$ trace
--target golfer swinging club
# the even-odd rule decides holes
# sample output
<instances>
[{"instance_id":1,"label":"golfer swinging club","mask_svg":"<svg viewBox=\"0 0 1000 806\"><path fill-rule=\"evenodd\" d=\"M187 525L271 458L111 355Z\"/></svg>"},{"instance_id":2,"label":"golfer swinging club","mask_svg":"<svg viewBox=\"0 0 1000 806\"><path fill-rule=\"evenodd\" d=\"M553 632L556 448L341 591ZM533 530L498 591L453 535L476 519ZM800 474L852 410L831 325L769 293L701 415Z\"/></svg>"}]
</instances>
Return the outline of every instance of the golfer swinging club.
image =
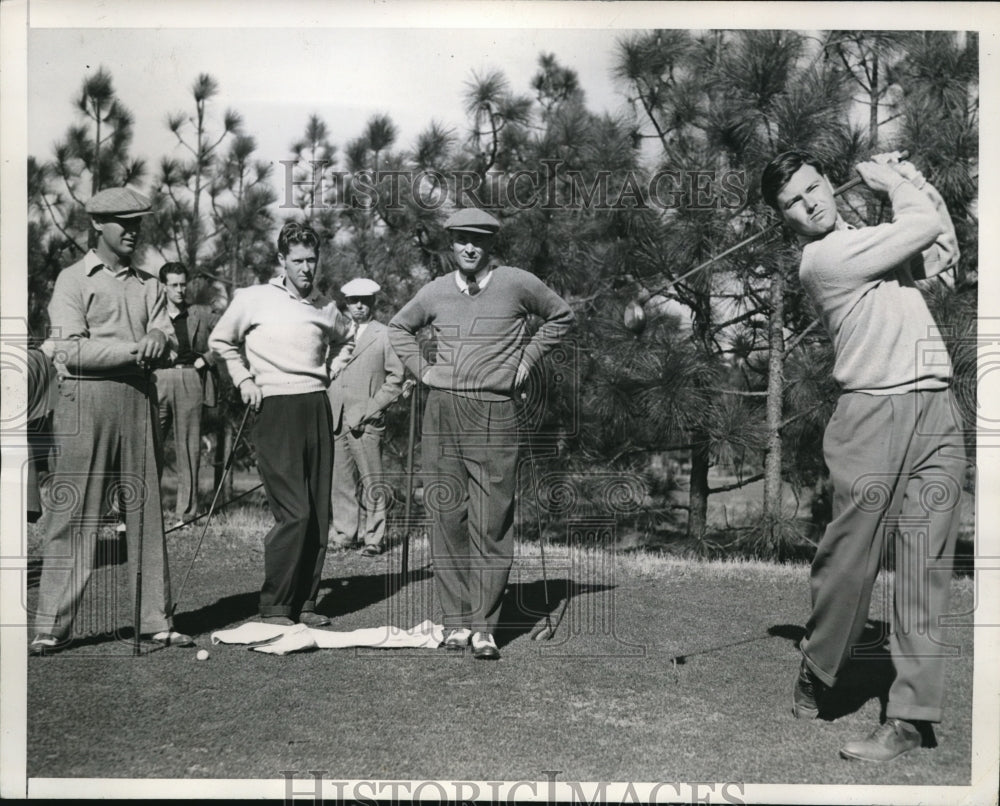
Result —
<instances>
[{"instance_id":1,"label":"golfer swinging club","mask_svg":"<svg viewBox=\"0 0 1000 806\"><path fill-rule=\"evenodd\" d=\"M514 399L535 364L566 334L574 318L569 305L534 275L519 269L490 262L499 221L485 211L469 208L456 212L444 223L452 241L449 258L456 270L427 284L389 322L391 344L408 370L430 387L422 428L423 465L435 481L424 490L424 501L432 517L432 552L436 584L446 636L442 648L463 652L471 642L474 658L492 660L500 658L494 635L513 558L513 503L518 452L518 436ZM429 365L422 363L416 333L429 324L436 338L436 361ZM535 315L544 320L536 332L529 336L527 316Z\"/></svg>"},{"instance_id":2,"label":"golfer swinging club","mask_svg":"<svg viewBox=\"0 0 1000 806\"><path fill-rule=\"evenodd\" d=\"M932 276L955 264L958 254L954 230L941 196L912 165L886 153L856 166L867 187L887 195L892 205L892 222L856 230L839 217L831 187L817 158L794 150L775 157L764 170L761 182L763 198L780 214L801 245L800 278L832 340L835 353L834 376L843 390L824 436L824 456L834 488L833 516L817 549L811 572L812 612L801 647L803 657L793 694L793 714L800 718L816 718L864 629L885 540L895 539L895 590L890 651L895 677L888 694L886 721L865 738L850 741L839 752L843 758L885 762L921 745L926 723L940 722L944 689L944 651L932 635L947 606L959 515L961 483L967 462L950 387L951 369L947 351L914 280Z\"/></svg>"},{"instance_id":3,"label":"golfer swinging club","mask_svg":"<svg viewBox=\"0 0 1000 806\"><path fill-rule=\"evenodd\" d=\"M310 627L326 626L330 620L316 612L316 601L327 548L333 440L327 391L331 349L346 341L349 324L334 303L315 288L319 243L314 229L291 221L283 226L278 237L278 259L282 274L266 283L238 290L210 336L209 345L224 361L244 403L259 413L253 429L258 465L270 508L276 522L264 539L265 577L258 606L261 622L292 626L294 617ZM240 346L245 349L246 363L240 354Z\"/></svg>"}]
</instances>

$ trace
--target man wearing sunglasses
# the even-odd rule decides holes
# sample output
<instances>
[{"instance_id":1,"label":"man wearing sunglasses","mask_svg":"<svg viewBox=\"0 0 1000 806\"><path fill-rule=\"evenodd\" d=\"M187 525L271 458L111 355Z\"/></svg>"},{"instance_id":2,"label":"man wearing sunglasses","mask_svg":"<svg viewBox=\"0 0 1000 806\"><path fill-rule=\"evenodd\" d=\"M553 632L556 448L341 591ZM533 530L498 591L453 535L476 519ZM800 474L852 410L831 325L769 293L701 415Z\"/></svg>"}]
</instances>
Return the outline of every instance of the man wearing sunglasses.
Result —
<instances>
[{"instance_id":1,"label":"man wearing sunglasses","mask_svg":"<svg viewBox=\"0 0 1000 806\"><path fill-rule=\"evenodd\" d=\"M474 657L490 661L501 657L493 637L513 558L513 509L519 440L515 402L532 369L565 336L574 319L570 306L531 272L494 263L491 258L500 222L486 211L470 208L457 211L444 224L452 245L446 255L454 270L424 286L390 322L390 340L406 367L429 388L422 429L423 470L429 477L423 497L432 519L432 551L435 579L446 635L442 648L461 651L471 644ZM434 363L423 362L416 333L429 325L437 343ZM529 315L542 321L536 331L529 330Z\"/></svg>"},{"instance_id":2,"label":"man wearing sunglasses","mask_svg":"<svg viewBox=\"0 0 1000 806\"><path fill-rule=\"evenodd\" d=\"M331 383L328 391L333 417L334 451L331 497L332 527L330 542L336 549L352 548L360 533L363 537L362 555L375 558L384 551L387 500L379 482L382 476L381 442L385 430L384 411L402 392L403 366L390 345L386 326L372 317L380 285L369 279L357 277L341 287L352 322L350 339L340 350L331 364Z\"/></svg>"}]
</instances>

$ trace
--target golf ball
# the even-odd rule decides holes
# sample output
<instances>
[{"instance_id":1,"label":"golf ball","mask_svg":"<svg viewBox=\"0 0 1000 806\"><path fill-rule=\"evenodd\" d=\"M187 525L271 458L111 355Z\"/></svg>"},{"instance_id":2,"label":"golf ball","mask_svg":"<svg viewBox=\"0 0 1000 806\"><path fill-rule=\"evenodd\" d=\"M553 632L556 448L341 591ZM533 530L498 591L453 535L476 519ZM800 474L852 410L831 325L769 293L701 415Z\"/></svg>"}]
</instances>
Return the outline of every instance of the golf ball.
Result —
<instances>
[{"instance_id":1,"label":"golf ball","mask_svg":"<svg viewBox=\"0 0 1000 806\"><path fill-rule=\"evenodd\" d=\"M209 657L209 652L204 649L200 649L196 655L196 659L200 661L207 660Z\"/></svg>"}]
</instances>

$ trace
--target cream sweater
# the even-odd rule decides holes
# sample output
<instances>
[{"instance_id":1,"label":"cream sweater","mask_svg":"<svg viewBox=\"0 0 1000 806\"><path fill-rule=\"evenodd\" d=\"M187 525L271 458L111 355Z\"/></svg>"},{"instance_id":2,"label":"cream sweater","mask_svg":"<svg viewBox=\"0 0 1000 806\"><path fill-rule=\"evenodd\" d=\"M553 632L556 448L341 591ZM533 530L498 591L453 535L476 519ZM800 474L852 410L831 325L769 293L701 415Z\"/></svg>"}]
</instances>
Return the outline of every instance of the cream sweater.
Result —
<instances>
[{"instance_id":1,"label":"cream sweater","mask_svg":"<svg viewBox=\"0 0 1000 806\"><path fill-rule=\"evenodd\" d=\"M224 359L233 382L237 386L250 377L262 388L264 396L293 395L325 390L329 383L329 364L331 349L346 340L349 327L348 318L338 311L333 301L315 293L307 299L297 299L284 288L282 278L275 278L268 283L237 290L229 306L210 335L208 346ZM243 345L246 362L239 352Z\"/></svg>"},{"instance_id":2,"label":"cream sweater","mask_svg":"<svg viewBox=\"0 0 1000 806\"><path fill-rule=\"evenodd\" d=\"M834 378L845 390L884 395L948 387L952 365L935 323L914 280L930 276L954 264L958 257L957 238L942 199L928 183L919 189L903 178L890 192L893 215L892 222L856 230L839 221L836 231L803 247L799 276L832 340L835 352Z\"/></svg>"}]
</instances>

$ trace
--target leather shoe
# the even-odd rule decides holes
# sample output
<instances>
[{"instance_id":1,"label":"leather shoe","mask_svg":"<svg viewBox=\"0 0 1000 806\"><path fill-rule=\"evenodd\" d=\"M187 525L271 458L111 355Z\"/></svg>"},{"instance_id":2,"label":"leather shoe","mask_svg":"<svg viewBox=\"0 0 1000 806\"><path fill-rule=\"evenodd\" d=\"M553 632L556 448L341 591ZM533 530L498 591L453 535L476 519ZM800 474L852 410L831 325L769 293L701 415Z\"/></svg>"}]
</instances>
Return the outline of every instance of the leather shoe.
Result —
<instances>
[{"instance_id":1,"label":"leather shoe","mask_svg":"<svg viewBox=\"0 0 1000 806\"><path fill-rule=\"evenodd\" d=\"M451 651L464 651L469 644L471 634L471 630L464 628L458 628L452 630L440 645L440 648Z\"/></svg>"},{"instance_id":2,"label":"leather shoe","mask_svg":"<svg viewBox=\"0 0 1000 806\"><path fill-rule=\"evenodd\" d=\"M487 633L477 632L472 637L472 643L473 657L477 659L486 660L499 660L501 656L493 638L492 634Z\"/></svg>"},{"instance_id":3,"label":"leather shoe","mask_svg":"<svg viewBox=\"0 0 1000 806\"><path fill-rule=\"evenodd\" d=\"M801 719L814 719L818 716L820 700L827 687L809 668L804 658L801 663L793 692L792 711L795 717Z\"/></svg>"},{"instance_id":4,"label":"leather shoe","mask_svg":"<svg viewBox=\"0 0 1000 806\"><path fill-rule=\"evenodd\" d=\"M50 634L37 634L30 643L28 649L30 655L35 656L39 656L53 654L59 651L61 642L58 638Z\"/></svg>"},{"instance_id":5,"label":"leather shoe","mask_svg":"<svg viewBox=\"0 0 1000 806\"><path fill-rule=\"evenodd\" d=\"M195 644L194 640L188 635L171 630L157 632L151 636L151 640L156 643L166 646L174 646L189 647Z\"/></svg>"},{"instance_id":6,"label":"leather shoe","mask_svg":"<svg viewBox=\"0 0 1000 806\"><path fill-rule=\"evenodd\" d=\"M302 611L299 616L299 622L309 627L324 627L330 624L330 619L317 613L314 611Z\"/></svg>"},{"instance_id":7,"label":"leather shoe","mask_svg":"<svg viewBox=\"0 0 1000 806\"><path fill-rule=\"evenodd\" d=\"M369 544L362 549L361 554L367 557L375 557L380 555L384 552L382 546Z\"/></svg>"},{"instance_id":8,"label":"leather shoe","mask_svg":"<svg viewBox=\"0 0 1000 806\"><path fill-rule=\"evenodd\" d=\"M839 752L841 758L877 762L889 761L921 745L922 741L921 733L914 723L899 718L889 718L866 738L848 742Z\"/></svg>"}]
</instances>

